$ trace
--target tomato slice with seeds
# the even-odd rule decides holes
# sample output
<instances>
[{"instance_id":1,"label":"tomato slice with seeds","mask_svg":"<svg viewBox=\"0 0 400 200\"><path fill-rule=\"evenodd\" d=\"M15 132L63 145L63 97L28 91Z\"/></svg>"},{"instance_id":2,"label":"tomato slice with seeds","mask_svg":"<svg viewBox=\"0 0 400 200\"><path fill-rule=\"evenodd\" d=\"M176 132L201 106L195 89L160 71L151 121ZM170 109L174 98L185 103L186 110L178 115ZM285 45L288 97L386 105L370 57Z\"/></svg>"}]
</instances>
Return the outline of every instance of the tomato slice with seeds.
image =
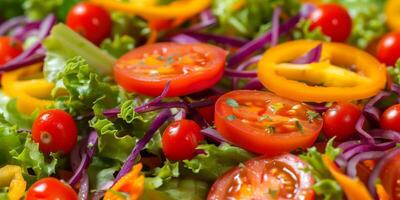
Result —
<instances>
[{"instance_id":1,"label":"tomato slice with seeds","mask_svg":"<svg viewBox=\"0 0 400 200\"><path fill-rule=\"evenodd\" d=\"M199 43L197 44L159 43L155 44L143 46L133 50L120 58L114 67L114 77L118 84L128 91L135 92L151 96L155 96L160 95L163 90L166 83L171 80L171 84L167 96L180 96L198 92L211 87L219 81L223 75L226 55L227 57L227 51L212 45Z\"/></svg>"},{"instance_id":2,"label":"tomato slice with seeds","mask_svg":"<svg viewBox=\"0 0 400 200\"><path fill-rule=\"evenodd\" d=\"M248 161L242 166L237 167L229 171L217 180L210 189L207 200L220 200L224 199L235 200L274 199L282 199L309 200L314 199L314 194L312 187L314 180L310 174L304 171L307 165L296 156L290 154L287 154L276 157L268 158L263 156Z\"/></svg>"},{"instance_id":3,"label":"tomato slice with seeds","mask_svg":"<svg viewBox=\"0 0 400 200\"><path fill-rule=\"evenodd\" d=\"M310 108L304 104L277 96L268 92L244 90L237 90L225 94L218 99L215 107L215 124L220 134L233 143L247 150L261 154L274 155L294 150L298 148L306 148L312 145L317 138L322 127L322 120L319 115Z\"/></svg>"}]
</instances>

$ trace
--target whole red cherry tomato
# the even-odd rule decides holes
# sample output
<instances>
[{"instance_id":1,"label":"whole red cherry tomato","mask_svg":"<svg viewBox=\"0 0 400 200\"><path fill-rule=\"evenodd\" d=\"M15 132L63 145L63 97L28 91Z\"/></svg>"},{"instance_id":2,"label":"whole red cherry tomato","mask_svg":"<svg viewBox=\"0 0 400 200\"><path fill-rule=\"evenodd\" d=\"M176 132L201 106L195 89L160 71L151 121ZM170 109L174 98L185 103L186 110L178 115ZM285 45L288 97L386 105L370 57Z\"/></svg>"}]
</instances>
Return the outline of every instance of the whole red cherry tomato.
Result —
<instances>
[{"instance_id":1,"label":"whole red cherry tomato","mask_svg":"<svg viewBox=\"0 0 400 200\"><path fill-rule=\"evenodd\" d=\"M330 138L336 136L336 141L342 141L347 139L356 133L355 126L357 121L361 114L361 112L359 108L353 104L349 103L338 103L332 107L327 110L323 115L323 119L324 123L323 127L323 131L326 137Z\"/></svg>"},{"instance_id":2,"label":"whole red cherry tomato","mask_svg":"<svg viewBox=\"0 0 400 200\"><path fill-rule=\"evenodd\" d=\"M377 56L380 61L388 65L389 65L393 66L400 57L400 32L394 32L386 34L380 41L379 41L377 49Z\"/></svg>"},{"instance_id":3,"label":"whole red cherry tomato","mask_svg":"<svg viewBox=\"0 0 400 200\"><path fill-rule=\"evenodd\" d=\"M68 185L62 182L55 178L49 177L47 177L39 180L32 185L27 192L25 200L77 200L78 198L76 192Z\"/></svg>"},{"instance_id":4,"label":"whole red cherry tomato","mask_svg":"<svg viewBox=\"0 0 400 200\"><path fill-rule=\"evenodd\" d=\"M16 57L23 52L22 43L19 41L13 38L9 37L0 37L0 65L2 65L6 63Z\"/></svg>"},{"instance_id":5,"label":"whole red cherry tomato","mask_svg":"<svg viewBox=\"0 0 400 200\"><path fill-rule=\"evenodd\" d=\"M392 130L399 132L400 132L400 104L395 104L397 105L394 105L385 110L381 117L380 122L381 127L385 129Z\"/></svg>"}]
</instances>

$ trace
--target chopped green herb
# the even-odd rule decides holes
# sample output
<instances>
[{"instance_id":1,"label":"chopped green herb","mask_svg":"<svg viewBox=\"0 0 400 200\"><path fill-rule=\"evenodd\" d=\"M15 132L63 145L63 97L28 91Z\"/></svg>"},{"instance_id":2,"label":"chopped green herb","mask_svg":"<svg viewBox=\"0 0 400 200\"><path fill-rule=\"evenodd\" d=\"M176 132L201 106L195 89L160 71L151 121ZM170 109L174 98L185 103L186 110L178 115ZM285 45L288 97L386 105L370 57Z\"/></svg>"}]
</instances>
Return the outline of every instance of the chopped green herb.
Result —
<instances>
[{"instance_id":1,"label":"chopped green herb","mask_svg":"<svg viewBox=\"0 0 400 200\"><path fill-rule=\"evenodd\" d=\"M268 191L269 195L273 198L276 198L278 193L278 190L276 190L269 188Z\"/></svg>"},{"instance_id":2,"label":"chopped green herb","mask_svg":"<svg viewBox=\"0 0 400 200\"><path fill-rule=\"evenodd\" d=\"M398 148L400 148L400 143L397 143L396 146Z\"/></svg>"},{"instance_id":3,"label":"chopped green herb","mask_svg":"<svg viewBox=\"0 0 400 200\"><path fill-rule=\"evenodd\" d=\"M165 64L168 65L172 64L174 61L174 57L172 56L168 56L166 60Z\"/></svg>"},{"instance_id":4,"label":"chopped green herb","mask_svg":"<svg viewBox=\"0 0 400 200\"><path fill-rule=\"evenodd\" d=\"M230 106L234 108L238 108L239 106L238 102L236 100L229 98L226 100L226 103Z\"/></svg>"},{"instance_id":5,"label":"chopped green herb","mask_svg":"<svg viewBox=\"0 0 400 200\"><path fill-rule=\"evenodd\" d=\"M314 111L310 110L309 110L306 112L308 120L310 123L317 119L320 119L321 118L320 114Z\"/></svg>"},{"instance_id":6,"label":"chopped green herb","mask_svg":"<svg viewBox=\"0 0 400 200\"><path fill-rule=\"evenodd\" d=\"M268 134L272 134L276 132L276 128L273 126L270 125L266 126L265 130Z\"/></svg>"},{"instance_id":7,"label":"chopped green herb","mask_svg":"<svg viewBox=\"0 0 400 200\"><path fill-rule=\"evenodd\" d=\"M157 59L160 61L163 61L164 60L164 56L160 55Z\"/></svg>"},{"instance_id":8,"label":"chopped green herb","mask_svg":"<svg viewBox=\"0 0 400 200\"><path fill-rule=\"evenodd\" d=\"M230 115L225 118L230 121L231 121L236 119L237 118L233 115Z\"/></svg>"},{"instance_id":9,"label":"chopped green herb","mask_svg":"<svg viewBox=\"0 0 400 200\"><path fill-rule=\"evenodd\" d=\"M284 104L282 103L274 103L273 105L272 103L270 107L271 109L275 114L277 112L284 107Z\"/></svg>"},{"instance_id":10,"label":"chopped green herb","mask_svg":"<svg viewBox=\"0 0 400 200\"><path fill-rule=\"evenodd\" d=\"M303 127L297 119L295 122L295 125L300 132L303 133L304 131Z\"/></svg>"},{"instance_id":11,"label":"chopped green herb","mask_svg":"<svg viewBox=\"0 0 400 200\"><path fill-rule=\"evenodd\" d=\"M265 120L270 121L272 121L272 118L270 116L266 115L262 115L258 120L260 122Z\"/></svg>"}]
</instances>

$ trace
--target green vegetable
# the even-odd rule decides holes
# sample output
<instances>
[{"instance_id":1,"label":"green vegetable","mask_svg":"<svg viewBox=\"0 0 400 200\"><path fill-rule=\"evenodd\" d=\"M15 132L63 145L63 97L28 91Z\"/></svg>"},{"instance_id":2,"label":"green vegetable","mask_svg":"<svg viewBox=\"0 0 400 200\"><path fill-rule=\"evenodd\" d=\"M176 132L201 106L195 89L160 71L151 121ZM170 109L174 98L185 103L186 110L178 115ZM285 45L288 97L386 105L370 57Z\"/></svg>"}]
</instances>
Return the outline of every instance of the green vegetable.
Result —
<instances>
[{"instance_id":1,"label":"green vegetable","mask_svg":"<svg viewBox=\"0 0 400 200\"><path fill-rule=\"evenodd\" d=\"M146 177L145 181L146 187L147 188L155 189L160 187L161 186L165 183L169 181L173 178L176 178L180 176L179 167L179 162L171 163L169 160L165 161L164 166L160 168L156 168L153 173L154 177Z\"/></svg>"},{"instance_id":2,"label":"green vegetable","mask_svg":"<svg viewBox=\"0 0 400 200\"><path fill-rule=\"evenodd\" d=\"M58 73L60 73L64 68L68 59L70 59L76 56L80 56L86 60L89 65L91 70L95 71L101 74L111 74L112 70L112 67L116 61L115 58L103 51L87 40L63 24L59 24L54 26L50 34L43 43L44 46L47 50L44 67L44 73L47 80L54 82L57 80Z\"/></svg>"},{"instance_id":3,"label":"green vegetable","mask_svg":"<svg viewBox=\"0 0 400 200\"><path fill-rule=\"evenodd\" d=\"M387 70L392 79L394 83L399 84L400 84L400 58L395 65L396 66L390 67L388 67Z\"/></svg>"},{"instance_id":4,"label":"green vegetable","mask_svg":"<svg viewBox=\"0 0 400 200\"><path fill-rule=\"evenodd\" d=\"M197 179L186 177L178 179L173 179L171 180L157 190L164 192L171 200L181 200L185 199L196 200L202 200L206 199L209 188L209 184L206 182Z\"/></svg>"},{"instance_id":5,"label":"green vegetable","mask_svg":"<svg viewBox=\"0 0 400 200\"><path fill-rule=\"evenodd\" d=\"M324 35L321 31L321 28L317 28L311 31L310 29L311 21L309 20L301 20L296 26L296 27L293 32L292 35L294 38L295 39L302 39L315 40L326 41L330 41L330 39L329 37Z\"/></svg>"},{"instance_id":6,"label":"green vegetable","mask_svg":"<svg viewBox=\"0 0 400 200\"><path fill-rule=\"evenodd\" d=\"M127 35L122 35L124 36L115 35L112 41L110 38L108 38L101 43L101 48L105 50L111 55L118 58L120 57L131 50L135 47L135 40L131 37Z\"/></svg>"},{"instance_id":7,"label":"green vegetable","mask_svg":"<svg viewBox=\"0 0 400 200\"><path fill-rule=\"evenodd\" d=\"M22 5L24 1L25 0L0 0L0 18L8 19L13 17L18 16L23 14L23 10Z\"/></svg>"},{"instance_id":8,"label":"green vegetable","mask_svg":"<svg viewBox=\"0 0 400 200\"><path fill-rule=\"evenodd\" d=\"M315 146L311 148L309 148L306 154L300 155L300 157L303 161L307 162L310 166L309 168L305 169L311 173L316 180L316 182L313 186L314 190L320 199L329 200L339 200L343 199L343 192L338 182L334 179L332 175L327 168L323 163L322 156L317 150ZM340 149L334 148L333 145L333 138L327 144L325 151L329 158L333 160L340 154Z\"/></svg>"},{"instance_id":9,"label":"green vegetable","mask_svg":"<svg viewBox=\"0 0 400 200\"><path fill-rule=\"evenodd\" d=\"M33 20L40 20L47 16L49 14L56 10L56 8L62 4L63 0L44 0L46 1L40 0L25 0L23 4L23 7L25 11L25 15L30 19Z\"/></svg>"}]
</instances>

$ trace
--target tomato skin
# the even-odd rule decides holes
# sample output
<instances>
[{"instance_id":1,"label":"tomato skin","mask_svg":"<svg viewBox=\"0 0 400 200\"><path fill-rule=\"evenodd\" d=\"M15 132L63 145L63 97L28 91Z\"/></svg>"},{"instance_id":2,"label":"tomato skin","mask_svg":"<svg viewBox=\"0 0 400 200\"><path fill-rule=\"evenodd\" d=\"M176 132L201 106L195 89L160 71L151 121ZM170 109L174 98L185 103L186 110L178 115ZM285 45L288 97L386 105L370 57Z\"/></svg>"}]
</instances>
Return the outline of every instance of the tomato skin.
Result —
<instances>
[{"instance_id":1,"label":"tomato skin","mask_svg":"<svg viewBox=\"0 0 400 200\"><path fill-rule=\"evenodd\" d=\"M55 178L49 177L45 178L43 178L39 180L32 185L27 192L25 200L37 200L41 199L50 200L78 200L77 194L76 193L70 186L65 183L62 182Z\"/></svg>"},{"instance_id":2,"label":"tomato skin","mask_svg":"<svg viewBox=\"0 0 400 200\"><path fill-rule=\"evenodd\" d=\"M392 200L400 200L400 153L397 153L397 154L387 161L386 165L385 165L380 173L380 175L381 183L388 195L394 199Z\"/></svg>"},{"instance_id":3,"label":"tomato skin","mask_svg":"<svg viewBox=\"0 0 400 200\"><path fill-rule=\"evenodd\" d=\"M69 114L62 110L52 109L54 110L48 110L40 114L35 120L32 127L32 138L35 142L39 143L39 149L45 153L56 152L69 153L77 143L77 128L76 124L74 120Z\"/></svg>"},{"instance_id":4,"label":"tomato skin","mask_svg":"<svg viewBox=\"0 0 400 200\"><path fill-rule=\"evenodd\" d=\"M345 42L351 34L352 28L352 20L350 16L345 8L337 4L323 4L319 6L310 14L309 19L311 22L310 30L314 30L316 27L321 27L321 32L328 36L335 42Z\"/></svg>"},{"instance_id":5,"label":"tomato skin","mask_svg":"<svg viewBox=\"0 0 400 200\"><path fill-rule=\"evenodd\" d=\"M302 199L307 200L313 200L315 195L313 190L311 188L315 181L311 175L301 170L308 166L296 156L289 154L284 154L284 155L273 157L267 157L263 156L252 159L243 164L241 167L236 167L230 170L216 180L209 191L207 200L238 199L293 199L298 200ZM272 194L268 191L275 191L275 194Z\"/></svg>"},{"instance_id":6,"label":"tomato skin","mask_svg":"<svg viewBox=\"0 0 400 200\"><path fill-rule=\"evenodd\" d=\"M391 66L395 65L396 61L400 58L400 32L391 32L382 37L378 44L377 51L377 57L379 60L387 65Z\"/></svg>"},{"instance_id":7,"label":"tomato skin","mask_svg":"<svg viewBox=\"0 0 400 200\"><path fill-rule=\"evenodd\" d=\"M322 121L317 119L310 123L304 115L299 121L303 130L298 130L294 124L288 125L297 129L296 130L288 131L286 126L276 127L276 133L266 133L263 124L261 129L258 125L260 116L253 116L250 112L240 110L241 106L238 108L233 108L226 103L228 99L232 99L246 103L257 102L262 102L262 106L266 106L264 102L277 103L282 103L289 106L302 105L303 109L310 110L307 106L297 102L277 96L268 92L245 90L235 90L221 96L217 101L215 107L215 124L218 132L226 139L234 144L252 152L268 155L276 155L292 151L298 148L308 148L314 143L317 138L322 127ZM291 120L299 116L285 116L284 113L290 110L282 109L282 112L278 110L277 114L268 114L272 118L283 118L289 120ZM240 114L243 119L238 118L230 119L228 117L234 114ZM303 110L302 114L307 111Z\"/></svg>"},{"instance_id":8,"label":"tomato skin","mask_svg":"<svg viewBox=\"0 0 400 200\"><path fill-rule=\"evenodd\" d=\"M394 105L385 110L381 117L380 122L380 124L383 129L392 130L399 132L400 132L400 104L395 104L397 105Z\"/></svg>"},{"instance_id":9,"label":"tomato skin","mask_svg":"<svg viewBox=\"0 0 400 200\"><path fill-rule=\"evenodd\" d=\"M161 94L167 82L171 81L167 96L172 97L181 96L195 93L211 87L219 81L222 77L224 72L225 60L227 53L225 50L212 45L200 43L187 45L188 44L166 43L157 43L150 45L146 45L135 49L121 57L114 66L114 77L117 83L126 90L130 92L134 92L150 96L157 96ZM181 57L193 54L204 55L205 64L202 71L191 72L184 74L149 75L148 70L155 70L146 65L142 66L139 64L130 64L134 61L145 59L145 55L153 55L155 52L160 53L163 58L173 57ZM156 65L168 69L172 69L189 66L195 66L191 64L172 64L175 66L169 67L162 66L169 61L159 61L163 64Z\"/></svg>"},{"instance_id":10,"label":"tomato skin","mask_svg":"<svg viewBox=\"0 0 400 200\"><path fill-rule=\"evenodd\" d=\"M110 36L112 28L112 23L110 15L107 10L101 7L94 4L88 3L79 3L74 6L68 13L66 23L70 28L79 33L92 42L97 45L101 43L104 39Z\"/></svg>"},{"instance_id":11,"label":"tomato skin","mask_svg":"<svg viewBox=\"0 0 400 200\"><path fill-rule=\"evenodd\" d=\"M162 141L163 151L166 157L171 160L183 160L192 158L194 156L198 143L204 139L200 132L201 128L193 120L187 120L183 119L185 120L176 121L169 125L165 130L162 136Z\"/></svg>"},{"instance_id":12,"label":"tomato skin","mask_svg":"<svg viewBox=\"0 0 400 200\"><path fill-rule=\"evenodd\" d=\"M2 65L8 62L23 52L22 43L14 38L10 37L0 37L0 65Z\"/></svg>"},{"instance_id":13,"label":"tomato skin","mask_svg":"<svg viewBox=\"0 0 400 200\"><path fill-rule=\"evenodd\" d=\"M357 121L361 114L361 112L359 108L353 104L349 103L338 103L332 107L327 110L323 115L323 119L324 123L323 130L325 136L329 138L336 137L336 141L343 141L353 136L356 132L355 126Z\"/></svg>"}]
</instances>

